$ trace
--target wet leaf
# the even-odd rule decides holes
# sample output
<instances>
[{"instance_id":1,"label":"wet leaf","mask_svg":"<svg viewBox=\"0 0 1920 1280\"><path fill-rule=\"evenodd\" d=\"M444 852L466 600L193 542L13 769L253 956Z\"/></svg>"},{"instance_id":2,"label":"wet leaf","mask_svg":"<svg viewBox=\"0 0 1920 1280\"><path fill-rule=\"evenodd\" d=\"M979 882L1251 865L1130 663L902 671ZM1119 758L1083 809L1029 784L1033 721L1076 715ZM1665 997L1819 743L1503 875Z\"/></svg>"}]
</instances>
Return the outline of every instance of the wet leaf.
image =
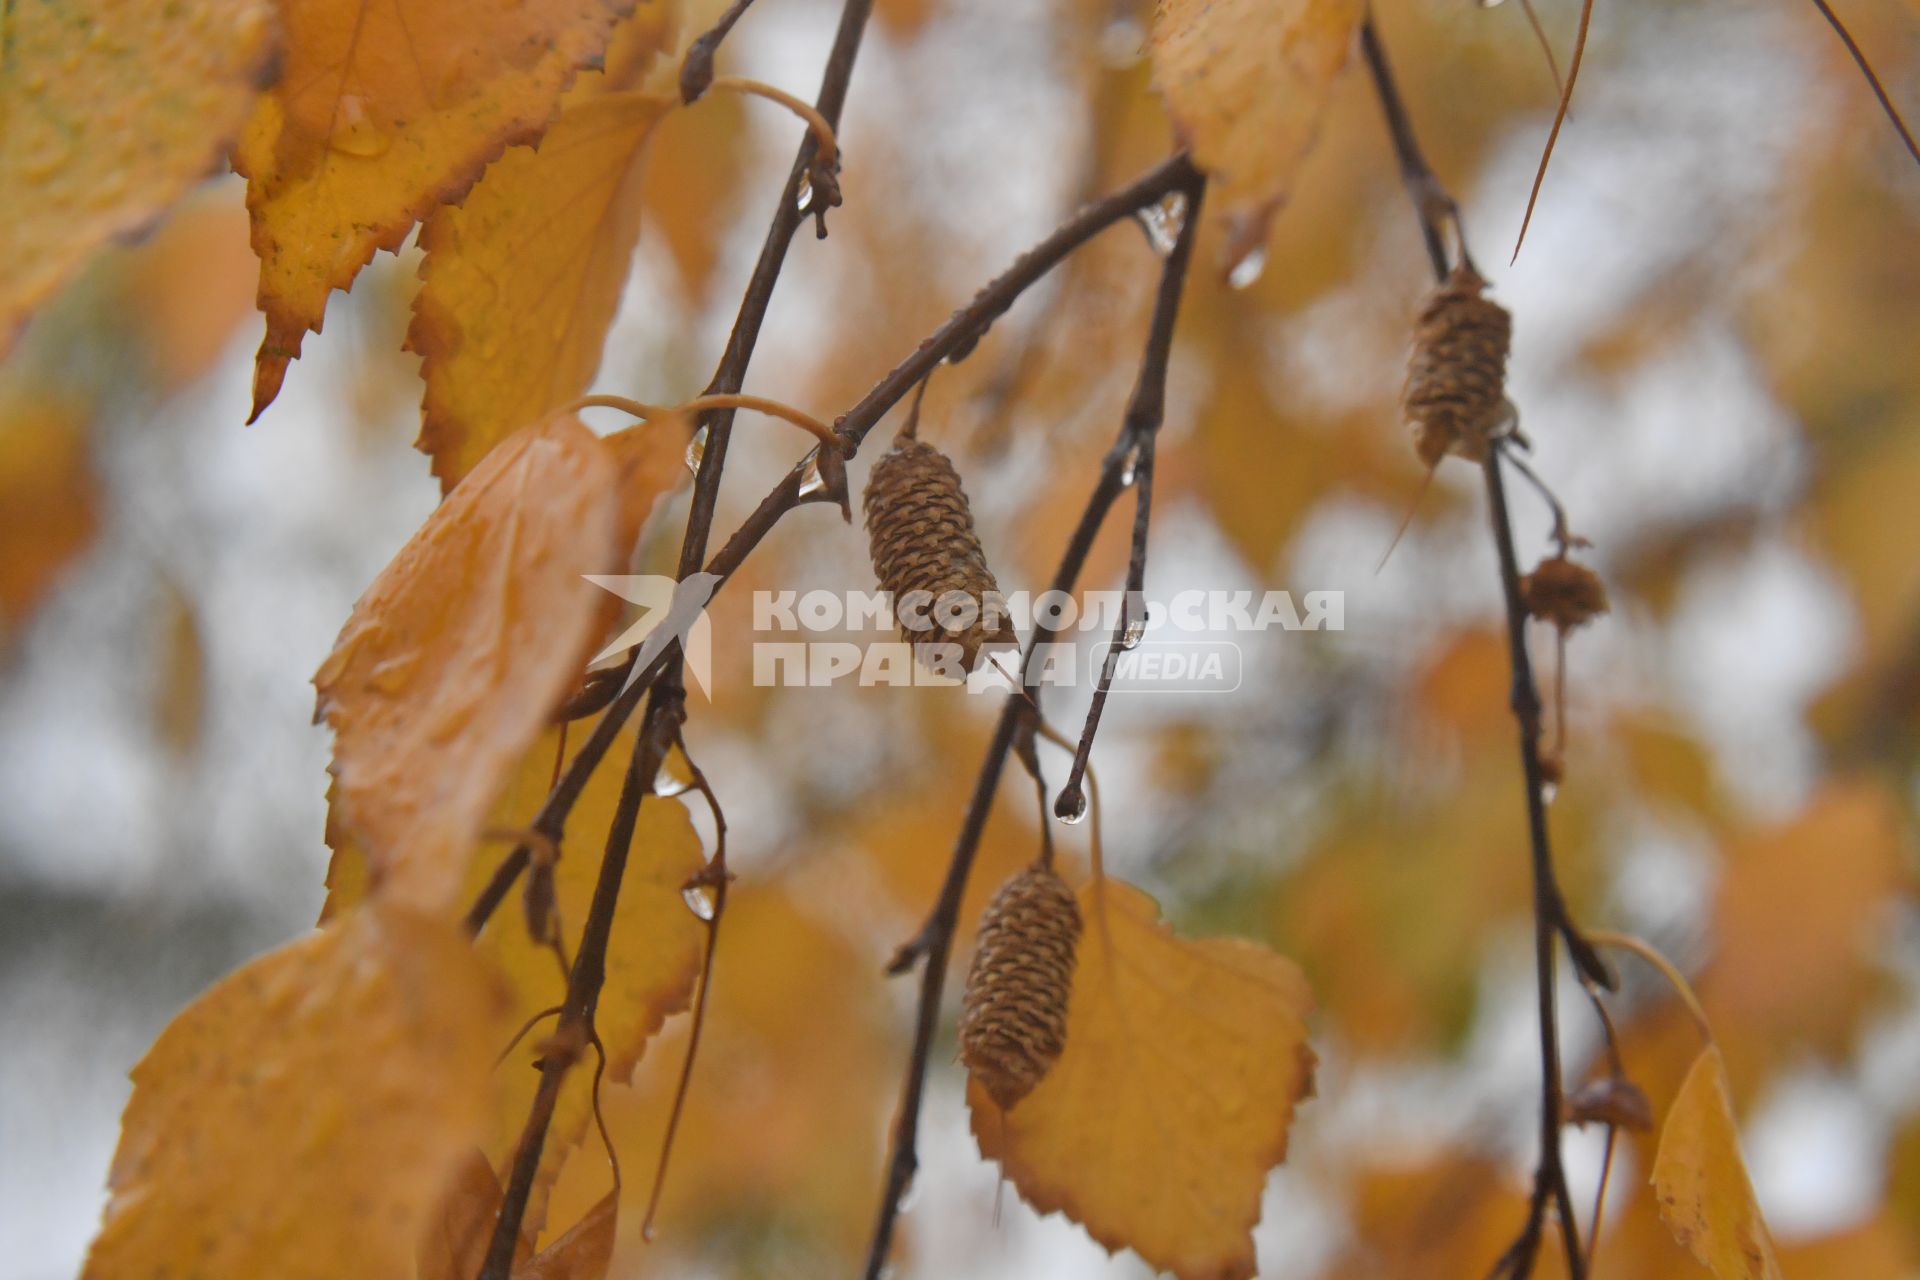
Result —
<instances>
[{"instance_id":1,"label":"wet leaf","mask_svg":"<svg viewBox=\"0 0 1920 1280\"><path fill-rule=\"evenodd\" d=\"M595 72L569 91L561 114L535 147L513 147L493 164L461 205L439 209L422 229L422 285L406 343L422 355L426 390L420 447L432 456L434 472L448 489L513 428L560 407L586 390L600 364L602 347L625 286L640 225L645 152L655 126L675 104L671 99L619 91L617 85L642 73L668 34L663 23L650 23L640 37L622 31L623 82Z\"/></svg>"},{"instance_id":2,"label":"wet leaf","mask_svg":"<svg viewBox=\"0 0 1920 1280\"><path fill-rule=\"evenodd\" d=\"M263 0L191 0L167 5L135 0L69 0L65 3L10 3L5 10L6 69L0 76L0 218L8 230L8 250L0 259L0 356L8 351L28 316L103 242L142 230L214 166L245 120L275 43L272 7Z\"/></svg>"},{"instance_id":3,"label":"wet leaf","mask_svg":"<svg viewBox=\"0 0 1920 1280\"><path fill-rule=\"evenodd\" d=\"M603 55L616 19L633 7L632 0L548 0L540 4L471 6L452 0L288 0L280 6L287 48L279 86L263 97L234 151L234 167L247 177L254 247L261 261L259 300L268 327L255 364L254 417L272 401L307 331L319 331L330 291L347 288L377 249L396 249L413 225L442 204L458 201L507 145L533 140L546 127L577 70Z\"/></svg>"},{"instance_id":4,"label":"wet leaf","mask_svg":"<svg viewBox=\"0 0 1920 1280\"><path fill-rule=\"evenodd\" d=\"M210 989L178 1015L132 1072L134 1088L109 1178L112 1196L83 1273L88 1280L169 1275L241 1280L270 1275L297 1280L344 1275L405 1275L441 1190L484 1117L489 1069L501 1030L497 993L486 967L453 925L390 908L373 907L348 914L327 928L252 961Z\"/></svg>"},{"instance_id":5,"label":"wet leaf","mask_svg":"<svg viewBox=\"0 0 1920 1280\"><path fill-rule=\"evenodd\" d=\"M620 469L610 450L574 418L560 417L520 431L495 450L439 507L363 596L316 679L320 713L335 732L334 774L341 822L365 846L371 877L379 894L431 910L446 909L466 880L468 861L486 814L549 714L569 692L609 616L613 598L582 580L581 574L615 572L625 557Z\"/></svg>"},{"instance_id":6,"label":"wet leaf","mask_svg":"<svg viewBox=\"0 0 1920 1280\"><path fill-rule=\"evenodd\" d=\"M1162 0L1156 9L1150 40L1154 84L1197 164L1214 178L1210 201L1229 226L1228 260L1235 265L1262 246L1268 220L1285 200L1296 172L1314 140L1332 83L1346 60L1365 7L1359 0Z\"/></svg>"},{"instance_id":7,"label":"wet leaf","mask_svg":"<svg viewBox=\"0 0 1920 1280\"><path fill-rule=\"evenodd\" d=\"M1652 1175L1661 1216L1677 1239L1719 1280L1779 1280L1782 1275L1772 1240L1759 1209L1741 1156L1724 1066L1719 1049L1710 1045L1698 1055L1669 1111L1662 1131Z\"/></svg>"},{"instance_id":8,"label":"wet leaf","mask_svg":"<svg viewBox=\"0 0 1920 1280\"><path fill-rule=\"evenodd\" d=\"M1154 900L1131 886L1108 880L1080 891L1085 925L1074 980L1065 1050L1043 1081L1009 1112L999 1110L976 1083L968 1085L973 1128L983 1154L998 1161L1023 1198L1042 1212L1062 1211L1109 1249L1131 1248L1152 1265L1183 1278L1254 1275L1253 1232L1268 1171L1284 1157L1295 1104L1311 1094L1314 1057L1306 1042L1311 995L1294 963L1248 940L1221 938L1185 942L1159 921Z\"/></svg>"}]
</instances>

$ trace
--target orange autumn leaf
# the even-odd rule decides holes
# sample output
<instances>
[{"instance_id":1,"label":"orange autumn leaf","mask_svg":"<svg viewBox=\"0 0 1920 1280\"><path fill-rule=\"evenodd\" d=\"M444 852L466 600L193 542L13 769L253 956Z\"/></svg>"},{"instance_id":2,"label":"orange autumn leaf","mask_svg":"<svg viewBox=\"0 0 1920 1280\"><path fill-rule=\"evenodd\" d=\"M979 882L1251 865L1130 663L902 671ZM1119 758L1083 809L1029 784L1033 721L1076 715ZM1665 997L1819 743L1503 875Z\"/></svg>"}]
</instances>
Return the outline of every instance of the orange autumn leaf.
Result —
<instances>
[{"instance_id":1,"label":"orange autumn leaf","mask_svg":"<svg viewBox=\"0 0 1920 1280\"><path fill-rule=\"evenodd\" d=\"M261 261L259 300L267 328L256 362L253 416L272 401L307 331L319 331L330 291L347 288L376 250L397 248L412 226L443 204L459 200L507 145L534 139L554 116L562 93L580 68L601 58L616 20L633 8L633 0L544 0L539 4L469 5L453 0L282 0L286 53L279 87L263 97L234 151L234 167L247 177L254 247Z\"/></svg>"},{"instance_id":2,"label":"orange autumn leaf","mask_svg":"<svg viewBox=\"0 0 1920 1280\"><path fill-rule=\"evenodd\" d=\"M1211 175L1209 202L1229 227L1228 261L1236 263L1262 246L1268 221L1286 198L1296 171L1312 145L1334 79L1343 66L1366 6L1357 0L1159 0L1150 36L1153 82L1197 164Z\"/></svg>"},{"instance_id":3,"label":"orange autumn leaf","mask_svg":"<svg viewBox=\"0 0 1920 1280\"><path fill-rule=\"evenodd\" d=\"M432 911L446 908L465 881L472 846L510 771L578 675L609 614L611 598L582 580L581 574L615 572L624 556L620 467L609 449L575 419L562 416L522 430L496 449L438 508L362 597L316 679L320 713L336 733L333 768L342 823L365 846L372 878L382 895Z\"/></svg>"},{"instance_id":4,"label":"orange autumn leaf","mask_svg":"<svg viewBox=\"0 0 1920 1280\"><path fill-rule=\"evenodd\" d=\"M1879 783L1863 777L1830 781L1790 823L1733 841L1714 905L1719 958L1702 983L1702 997L1716 1021L1772 1040L1810 1042L1832 1048L1843 1047L1872 994L1879 944L1891 922L1885 908L1911 881L1898 801Z\"/></svg>"},{"instance_id":5,"label":"orange autumn leaf","mask_svg":"<svg viewBox=\"0 0 1920 1280\"><path fill-rule=\"evenodd\" d=\"M640 808L615 913L595 1024L607 1054L607 1080L625 1082L668 1017L687 1008L700 965L705 928L686 906L681 887L704 864L700 843L684 804L673 798L648 798ZM585 785L567 820L554 873L554 895L566 954L577 955L617 802L637 738L623 733ZM517 894L503 903L475 945L506 979L508 1020L517 1026L562 1003L566 989L552 949L531 939ZM595 1059L590 1050L568 1076L556 1105L524 1226L535 1233L543 1225L549 1188L591 1124L591 1088ZM551 1020L540 1023L503 1063L484 1146L496 1166L511 1160L538 1082L532 1046L553 1029ZM489 811L488 826L502 831L529 828L549 789L562 736L557 728L547 728L526 751ZM328 917L350 908L367 896L366 854L336 822L328 823L335 856L329 874ZM509 847L504 841L487 844L496 857L473 857L458 901L464 905L478 894ZM571 725L566 740L576 747L590 735L596 721L584 720Z\"/></svg>"},{"instance_id":6,"label":"orange autumn leaf","mask_svg":"<svg viewBox=\"0 0 1920 1280\"><path fill-rule=\"evenodd\" d=\"M452 924L385 907L370 907L246 964L179 1013L132 1072L134 1089L109 1177L112 1196L84 1270L86 1280L174 1275L213 1280L321 1280L342 1275L404 1275L437 1200L483 1119L491 1061L503 1033L495 987L484 963Z\"/></svg>"},{"instance_id":7,"label":"orange autumn leaf","mask_svg":"<svg viewBox=\"0 0 1920 1280\"><path fill-rule=\"evenodd\" d=\"M1762 1217L1741 1156L1723 1060L1717 1047L1710 1045L1699 1053L1670 1109L1661 1134L1651 1177L1662 1217L1677 1240L1719 1280L1780 1280L1782 1274L1771 1237Z\"/></svg>"},{"instance_id":8,"label":"orange autumn leaf","mask_svg":"<svg viewBox=\"0 0 1920 1280\"><path fill-rule=\"evenodd\" d=\"M976 1081L968 1084L973 1129L983 1155L997 1160L1022 1197L1041 1212L1061 1211L1111 1251L1130 1247L1153 1266L1183 1278L1254 1275L1253 1236L1268 1171L1283 1159L1295 1104L1311 1094L1313 1064L1305 1019L1313 1003L1304 978L1292 962L1256 943L1231 937L1183 941L1160 922L1154 900L1130 885L1110 880L1091 884L1078 895L1084 920L1063 1053L1039 1085L1008 1112L999 1110Z\"/></svg>"},{"instance_id":9,"label":"orange autumn leaf","mask_svg":"<svg viewBox=\"0 0 1920 1280\"><path fill-rule=\"evenodd\" d=\"M243 123L274 48L273 8L263 0L193 0L163 5L144 0L72 0L66 3L9 4L5 11L6 70L0 77L0 217L8 231L8 249L0 258L0 356L10 348L27 317L103 242L142 230L214 166Z\"/></svg>"},{"instance_id":10,"label":"orange autumn leaf","mask_svg":"<svg viewBox=\"0 0 1920 1280\"><path fill-rule=\"evenodd\" d=\"M422 355L426 389L420 442L444 488L450 488L516 426L559 408L585 391L600 363L603 344L623 291L640 226L640 191L646 145L656 123L676 104L670 99L611 92L572 102L535 148L515 147L493 165L461 206L443 208L426 224L420 240L426 252L407 345Z\"/></svg>"},{"instance_id":11,"label":"orange autumn leaf","mask_svg":"<svg viewBox=\"0 0 1920 1280\"><path fill-rule=\"evenodd\" d=\"M91 544L99 527L100 484L92 466L88 439L89 413L76 403L30 393L0 405L0 641L5 641L32 612L70 562Z\"/></svg>"},{"instance_id":12,"label":"orange autumn leaf","mask_svg":"<svg viewBox=\"0 0 1920 1280\"><path fill-rule=\"evenodd\" d=\"M610 1191L574 1226L522 1266L513 1268L513 1280L603 1280L609 1270L617 1234L618 1194Z\"/></svg>"}]
</instances>

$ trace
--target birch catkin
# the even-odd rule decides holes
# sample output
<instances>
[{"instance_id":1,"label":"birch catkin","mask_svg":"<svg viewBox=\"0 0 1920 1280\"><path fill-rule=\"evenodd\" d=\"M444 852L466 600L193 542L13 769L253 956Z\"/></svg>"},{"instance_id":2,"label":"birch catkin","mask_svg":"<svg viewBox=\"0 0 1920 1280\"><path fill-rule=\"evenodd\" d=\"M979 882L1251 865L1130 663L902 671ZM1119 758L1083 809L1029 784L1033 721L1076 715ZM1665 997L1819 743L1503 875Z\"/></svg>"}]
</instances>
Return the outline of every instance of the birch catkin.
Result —
<instances>
[{"instance_id":1,"label":"birch catkin","mask_svg":"<svg viewBox=\"0 0 1920 1280\"><path fill-rule=\"evenodd\" d=\"M924 665L941 667L941 646L956 647L963 671L971 671L982 645L1014 644L1016 638L994 576L987 564L958 475L951 461L939 450L914 438L901 438L874 467L863 498L873 563L880 586L891 594L903 638L913 644L916 656Z\"/></svg>"},{"instance_id":2,"label":"birch catkin","mask_svg":"<svg viewBox=\"0 0 1920 1280\"><path fill-rule=\"evenodd\" d=\"M1069 1006L1081 920L1074 894L1050 868L1036 864L1010 878L997 892L981 918L976 951L965 988L959 1034L962 1061L998 1106L1009 1110L1041 1082L1065 1047Z\"/></svg>"},{"instance_id":3,"label":"birch catkin","mask_svg":"<svg viewBox=\"0 0 1920 1280\"><path fill-rule=\"evenodd\" d=\"M1463 262L1428 300L1418 319L1403 400L1418 456L1431 469L1448 451L1477 462L1485 458L1491 441L1514 427L1514 411L1505 396L1505 376L1511 338L1511 317L1504 308L1484 296L1486 281L1469 265Z\"/></svg>"}]
</instances>

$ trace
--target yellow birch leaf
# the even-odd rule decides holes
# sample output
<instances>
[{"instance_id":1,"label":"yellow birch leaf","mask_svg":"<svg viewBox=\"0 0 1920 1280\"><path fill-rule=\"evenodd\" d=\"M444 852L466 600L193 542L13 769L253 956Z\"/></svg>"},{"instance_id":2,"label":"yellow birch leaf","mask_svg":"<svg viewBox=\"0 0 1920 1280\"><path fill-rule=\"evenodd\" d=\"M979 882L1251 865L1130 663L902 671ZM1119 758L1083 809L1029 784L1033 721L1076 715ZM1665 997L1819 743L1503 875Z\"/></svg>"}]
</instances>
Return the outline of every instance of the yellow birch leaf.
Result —
<instances>
[{"instance_id":1,"label":"yellow birch leaf","mask_svg":"<svg viewBox=\"0 0 1920 1280\"><path fill-rule=\"evenodd\" d=\"M1196 163L1213 177L1209 203L1229 227L1228 261L1236 263L1263 244L1268 220L1285 200L1297 168L1312 145L1333 80L1344 65L1366 6L1360 0L1159 0L1149 41L1155 86Z\"/></svg>"},{"instance_id":2,"label":"yellow birch leaf","mask_svg":"<svg viewBox=\"0 0 1920 1280\"><path fill-rule=\"evenodd\" d=\"M616 601L581 579L583 574L618 572L624 559L621 469L610 450L575 419L562 416L522 430L496 449L436 510L362 597L316 679L320 712L335 732L333 771L342 824L366 846L369 873L378 894L434 912L448 907L467 878L467 864L484 819L516 763L575 680Z\"/></svg>"},{"instance_id":3,"label":"yellow birch leaf","mask_svg":"<svg viewBox=\"0 0 1920 1280\"><path fill-rule=\"evenodd\" d=\"M112 1195L83 1273L87 1280L171 1275L209 1280L329 1280L344 1275L406 1275L436 1201L484 1118L491 1064L503 1032L495 987L485 965L453 924L385 907L368 907L245 965L190 1004L164 1031L132 1073L134 1088L109 1176Z\"/></svg>"},{"instance_id":4,"label":"yellow birch leaf","mask_svg":"<svg viewBox=\"0 0 1920 1280\"><path fill-rule=\"evenodd\" d=\"M1256 943L1231 937L1183 941L1160 922L1154 901L1136 888L1109 879L1091 884L1078 895L1084 920L1063 1053L1040 1084L1011 1110L1002 1112L975 1081L968 1084L973 1129L983 1155L997 1160L1022 1197L1041 1212L1061 1211L1111 1251L1130 1247L1151 1265L1181 1277L1250 1277L1256 1269L1252 1236L1268 1171L1283 1159L1295 1104L1311 1094L1313 1063L1305 1019L1313 1004L1304 977L1292 962Z\"/></svg>"},{"instance_id":5,"label":"yellow birch leaf","mask_svg":"<svg viewBox=\"0 0 1920 1280\"><path fill-rule=\"evenodd\" d=\"M698 973L705 933L683 899L682 884L704 864L699 840L681 800L649 797L640 808L616 909L595 1025L607 1053L607 1079L625 1083L668 1017L687 1008ZM554 873L555 898L566 954L577 956L615 809L637 736L624 732L592 775L568 816ZM517 894L503 902L475 945L505 977L509 1021L517 1026L563 1002L566 987L554 951L531 940ZM590 1049L567 1078L555 1108L524 1227L535 1234L543 1224L549 1189L591 1124L591 1086L596 1060ZM502 1075L483 1147L497 1168L505 1168L522 1132L538 1079L535 1045L554 1027L551 1019L538 1025L500 1067ZM562 744L560 729L548 728L530 745L490 810L489 825L502 831L528 828L549 791ZM366 853L337 822L329 820L329 840L336 852L329 873L328 917L350 908L367 894ZM459 901L464 908L487 882L509 846L503 841L488 845L498 856L472 858ZM565 739L576 747L594 731L595 719L571 724Z\"/></svg>"},{"instance_id":6,"label":"yellow birch leaf","mask_svg":"<svg viewBox=\"0 0 1920 1280\"><path fill-rule=\"evenodd\" d=\"M234 151L234 167L247 177L255 252L261 260L259 299L267 330L256 361L253 416L272 401L307 331L319 331L329 293L347 287L377 249L396 249L412 226L443 204L459 200L506 146L535 139L551 119L576 71L603 56L615 21L634 7L633 0L544 0L540 3L468 5L456 0L281 0L287 50L280 85L262 98Z\"/></svg>"},{"instance_id":7,"label":"yellow birch leaf","mask_svg":"<svg viewBox=\"0 0 1920 1280\"><path fill-rule=\"evenodd\" d=\"M6 70L0 77L0 225L7 226L8 251L0 257L0 357L10 348L30 311L44 301L102 242L139 232L213 167L244 121L273 48L272 6L264 0L192 0L164 5L145 0L69 0L63 3L9 3L5 9Z\"/></svg>"},{"instance_id":8,"label":"yellow birch leaf","mask_svg":"<svg viewBox=\"0 0 1920 1280\"><path fill-rule=\"evenodd\" d=\"M748 107L741 94L713 93L660 129L649 147L642 199L650 237L657 231L671 251L691 298L704 299L731 226L729 213L738 206L744 167L751 159Z\"/></svg>"},{"instance_id":9,"label":"yellow birch leaf","mask_svg":"<svg viewBox=\"0 0 1920 1280\"><path fill-rule=\"evenodd\" d=\"M427 223L420 238L425 254L407 347L423 355L424 419L419 445L447 490L512 430L566 404L586 390L600 363L603 344L623 291L639 230L645 146L654 126L675 104L668 99L618 93L586 98L569 105L536 148L514 147L493 165L461 206L443 207Z\"/></svg>"},{"instance_id":10,"label":"yellow birch leaf","mask_svg":"<svg viewBox=\"0 0 1920 1280\"><path fill-rule=\"evenodd\" d=\"M1664 1123L1651 1176L1661 1216L1677 1240L1719 1280L1782 1280L1775 1248L1756 1201L1741 1157L1722 1056L1711 1044L1696 1057Z\"/></svg>"}]
</instances>

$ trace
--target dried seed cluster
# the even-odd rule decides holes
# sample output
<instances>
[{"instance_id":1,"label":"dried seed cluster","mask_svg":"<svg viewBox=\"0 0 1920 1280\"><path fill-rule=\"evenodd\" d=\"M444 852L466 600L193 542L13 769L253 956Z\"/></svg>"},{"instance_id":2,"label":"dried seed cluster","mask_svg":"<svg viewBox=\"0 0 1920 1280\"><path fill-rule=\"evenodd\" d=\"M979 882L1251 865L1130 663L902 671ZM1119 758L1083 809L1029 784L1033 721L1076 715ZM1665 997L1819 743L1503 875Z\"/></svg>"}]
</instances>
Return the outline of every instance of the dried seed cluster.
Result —
<instances>
[{"instance_id":1,"label":"dried seed cluster","mask_svg":"<svg viewBox=\"0 0 1920 1280\"><path fill-rule=\"evenodd\" d=\"M891 593L903 638L914 644L916 656L928 666L938 665L936 646L957 646L964 670L972 670L982 645L1013 644L1016 638L995 579L986 561L957 471L943 452L916 439L903 438L875 465L863 497L872 559L880 587ZM972 602L972 611L944 612L949 604L964 606L963 598Z\"/></svg>"},{"instance_id":2,"label":"dried seed cluster","mask_svg":"<svg viewBox=\"0 0 1920 1280\"><path fill-rule=\"evenodd\" d=\"M962 1060L1000 1108L1011 1109L1043 1079L1065 1046L1069 1004L1081 918L1073 893L1051 869L1037 863L1009 879L997 892L982 917L975 954L965 990L959 1033Z\"/></svg>"},{"instance_id":3,"label":"dried seed cluster","mask_svg":"<svg viewBox=\"0 0 1920 1280\"><path fill-rule=\"evenodd\" d=\"M1603 583L1593 570L1558 555L1542 560L1533 571L1521 578L1520 586L1523 602L1530 616L1550 622L1562 631L1569 631L1608 611L1608 600Z\"/></svg>"},{"instance_id":4,"label":"dried seed cluster","mask_svg":"<svg viewBox=\"0 0 1920 1280\"><path fill-rule=\"evenodd\" d=\"M1484 460L1492 439L1512 429L1516 417L1503 389L1511 338L1511 317L1503 307L1483 296L1487 284L1469 264L1461 263L1427 302L1418 320L1403 398L1405 413L1413 431L1416 454L1431 469L1448 451L1474 461Z\"/></svg>"}]
</instances>

